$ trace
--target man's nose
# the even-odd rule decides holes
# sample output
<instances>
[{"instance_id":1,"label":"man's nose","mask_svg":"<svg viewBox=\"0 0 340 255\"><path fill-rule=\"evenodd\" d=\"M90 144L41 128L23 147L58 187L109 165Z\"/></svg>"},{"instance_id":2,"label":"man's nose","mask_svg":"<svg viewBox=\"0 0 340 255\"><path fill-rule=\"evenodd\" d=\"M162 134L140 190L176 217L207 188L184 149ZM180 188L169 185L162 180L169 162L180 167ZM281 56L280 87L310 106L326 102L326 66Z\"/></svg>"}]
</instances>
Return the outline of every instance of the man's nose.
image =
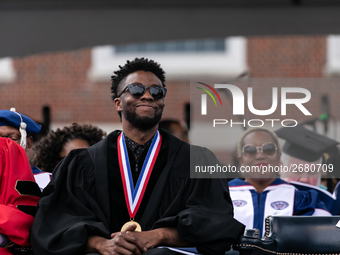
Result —
<instances>
[{"instance_id":1,"label":"man's nose","mask_svg":"<svg viewBox=\"0 0 340 255\"><path fill-rule=\"evenodd\" d=\"M142 95L141 99L152 100L153 100L153 97L151 96L149 87L147 87L145 92L143 96Z\"/></svg>"}]
</instances>

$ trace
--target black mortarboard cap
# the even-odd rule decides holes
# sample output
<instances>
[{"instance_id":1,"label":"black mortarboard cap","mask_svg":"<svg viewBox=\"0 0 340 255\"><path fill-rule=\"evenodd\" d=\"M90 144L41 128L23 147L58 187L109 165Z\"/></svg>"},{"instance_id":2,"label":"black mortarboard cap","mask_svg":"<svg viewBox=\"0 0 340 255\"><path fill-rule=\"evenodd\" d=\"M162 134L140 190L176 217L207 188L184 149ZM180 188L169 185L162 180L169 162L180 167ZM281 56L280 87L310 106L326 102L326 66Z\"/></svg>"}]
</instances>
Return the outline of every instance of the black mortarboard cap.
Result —
<instances>
[{"instance_id":1,"label":"black mortarboard cap","mask_svg":"<svg viewBox=\"0 0 340 255\"><path fill-rule=\"evenodd\" d=\"M310 162L318 160L322 155L325 151L338 144L338 142L323 135L319 134L304 127L300 125L293 127L284 127L276 131L277 136L285 140L286 140L282 151L290 156L304 160Z\"/></svg>"}]
</instances>

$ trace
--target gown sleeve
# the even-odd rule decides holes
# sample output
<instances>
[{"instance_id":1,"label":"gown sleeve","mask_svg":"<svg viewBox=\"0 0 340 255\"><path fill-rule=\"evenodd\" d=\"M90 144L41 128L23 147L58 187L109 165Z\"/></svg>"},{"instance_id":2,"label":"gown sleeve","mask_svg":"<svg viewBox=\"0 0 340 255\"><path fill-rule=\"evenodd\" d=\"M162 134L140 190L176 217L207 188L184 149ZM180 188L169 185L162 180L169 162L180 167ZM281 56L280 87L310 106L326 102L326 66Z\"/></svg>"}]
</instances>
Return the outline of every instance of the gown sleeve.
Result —
<instances>
[{"instance_id":1,"label":"gown sleeve","mask_svg":"<svg viewBox=\"0 0 340 255\"><path fill-rule=\"evenodd\" d=\"M306 191L295 191L295 199L294 210L293 214L296 215L309 215L314 216L312 215L319 216L331 216L331 214L327 209L324 203L320 200L318 196L318 192L314 190L310 190Z\"/></svg>"},{"instance_id":2,"label":"gown sleeve","mask_svg":"<svg viewBox=\"0 0 340 255\"><path fill-rule=\"evenodd\" d=\"M0 233L3 237L7 236L11 242L21 246L29 246L29 231L34 219L34 215L40 194L40 190L34 180L33 174L31 170L25 150L13 141L7 138L0 138Z\"/></svg>"},{"instance_id":3,"label":"gown sleeve","mask_svg":"<svg viewBox=\"0 0 340 255\"><path fill-rule=\"evenodd\" d=\"M234 242L239 235L243 234L244 229L244 225L233 218L233 208L229 192L228 184L226 179L191 179L187 171L190 167L189 160L184 160L176 174L177 178L173 181L173 185L169 188L167 193L177 193L171 204L166 210L162 218L155 223L154 228L167 227L175 227L182 238L194 244L199 252L205 254L224 254ZM197 164L205 164L216 165L217 161L216 157L208 149L200 148L197 153ZM175 190L178 186L178 191ZM171 199L164 199L166 201Z\"/></svg>"},{"instance_id":4,"label":"gown sleeve","mask_svg":"<svg viewBox=\"0 0 340 255\"><path fill-rule=\"evenodd\" d=\"M95 177L93 164L89 157L83 156L88 152L85 150L76 150L70 152L68 156L54 169L52 179L50 183L44 190L38 205L38 209L34 223L32 227L32 246L34 254L45 255L60 254L67 255L84 253L87 244L88 236L95 235L111 238L104 215L101 209L93 198L95 190L94 179Z\"/></svg>"}]
</instances>

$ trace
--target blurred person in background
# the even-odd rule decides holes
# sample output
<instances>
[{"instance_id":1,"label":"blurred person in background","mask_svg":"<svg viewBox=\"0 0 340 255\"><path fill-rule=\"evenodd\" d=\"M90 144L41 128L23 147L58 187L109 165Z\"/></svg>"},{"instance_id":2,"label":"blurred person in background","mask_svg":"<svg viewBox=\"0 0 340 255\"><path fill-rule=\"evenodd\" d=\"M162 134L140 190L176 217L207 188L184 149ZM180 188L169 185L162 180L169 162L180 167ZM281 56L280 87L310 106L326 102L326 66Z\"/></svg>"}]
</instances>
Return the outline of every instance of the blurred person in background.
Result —
<instances>
[{"instance_id":1,"label":"blurred person in background","mask_svg":"<svg viewBox=\"0 0 340 255\"><path fill-rule=\"evenodd\" d=\"M25 149L26 153L28 153L32 150L33 140L32 133L39 133L41 129L41 125L40 125L28 117L20 113L16 112L15 108L11 108L11 110L0 110L0 137L10 138ZM34 175L35 179L39 186L41 190L49 183L50 179L50 174L43 172L35 166L31 166L31 169Z\"/></svg>"},{"instance_id":2,"label":"blurred person in background","mask_svg":"<svg viewBox=\"0 0 340 255\"><path fill-rule=\"evenodd\" d=\"M334 165L323 160L323 155L329 150L335 147L339 142L310 130L302 126L299 125L295 127L285 127L276 131L276 134L285 141L281 158L281 163L292 171L285 171L281 173L281 178L293 185L300 190L314 190L318 192L320 200L324 202L327 208L332 214L337 215L339 212L340 201L337 195L339 186L336 187L333 194L327 191L326 185L321 184L321 178L323 173L327 175L331 178L331 174L337 172L337 169L333 169Z\"/></svg>"},{"instance_id":3,"label":"blurred person in background","mask_svg":"<svg viewBox=\"0 0 340 255\"><path fill-rule=\"evenodd\" d=\"M189 143L188 132L187 128L184 124L177 120L173 119L165 119L159 122L159 128L161 128L167 131L171 134L175 136L181 140L185 142Z\"/></svg>"},{"instance_id":4,"label":"blurred person in background","mask_svg":"<svg viewBox=\"0 0 340 255\"><path fill-rule=\"evenodd\" d=\"M33 149L35 151L35 155L33 159L33 164L39 168L43 171L52 173L55 167L71 150L76 149L86 148L91 146L102 140L106 136L106 132L95 126L88 124L82 124L74 123L71 126L67 126L61 129L59 128L55 131L51 131L34 146Z\"/></svg>"},{"instance_id":5,"label":"blurred person in background","mask_svg":"<svg viewBox=\"0 0 340 255\"><path fill-rule=\"evenodd\" d=\"M269 130L264 128L254 128L246 130L238 141L237 147L237 151L241 165L240 170L244 172L245 180L235 179L229 182L230 195L234 205L234 215L236 219L246 225L246 228L250 229L255 228L259 229L261 237L265 229L265 218L270 215L280 215L284 216L297 215L312 215L316 216L327 215L331 215L326 209L325 205L318 199L318 193L314 191L299 191L293 186L279 178L279 171L269 171L270 166L279 169L281 152L276 134Z\"/></svg>"}]
</instances>

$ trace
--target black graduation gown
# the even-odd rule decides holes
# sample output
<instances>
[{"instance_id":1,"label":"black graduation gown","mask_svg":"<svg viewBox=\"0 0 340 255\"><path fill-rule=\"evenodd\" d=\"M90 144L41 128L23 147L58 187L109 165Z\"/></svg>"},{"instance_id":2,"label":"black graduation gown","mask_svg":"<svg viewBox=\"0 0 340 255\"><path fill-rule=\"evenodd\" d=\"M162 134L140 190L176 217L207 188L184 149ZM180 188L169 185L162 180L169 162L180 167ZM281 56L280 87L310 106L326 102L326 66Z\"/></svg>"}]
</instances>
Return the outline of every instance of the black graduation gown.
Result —
<instances>
[{"instance_id":1,"label":"black graduation gown","mask_svg":"<svg viewBox=\"0 0 340 255\"><path fill-rule=\"evenodd\" d=\"M119 171L119 169L108 169L108 157L118 157L114 155L108 155L108 146L113 136L115 142L120 131L115 131L106 138L88 149L73 150L54 170L52 181L44 190L38 205L38 210L32 228L32 245L34 253L39 255L56 254L71 255L84 253L89 236L96 235L109 238L111 233L120 230L114 229L112 213L118 213L113 212L109 194L110 188L109 171ZM139 221L144 231L164 227L175 227L182 238L195 244L199 252L206 254L223 254L243 231L245 227L233 218L233 208L229 194L227 181L218 179L190 179L190 146L164 131L160 131L162 136L162 144L159 158L165 165L155 183ZM191 150L195 151L193 158L197 165L209 164L216 165L217 161L216 157L207 149L191 145ZM163 144L167 147L165 155L161 155Z\"/></svg>"}]
</instances>

